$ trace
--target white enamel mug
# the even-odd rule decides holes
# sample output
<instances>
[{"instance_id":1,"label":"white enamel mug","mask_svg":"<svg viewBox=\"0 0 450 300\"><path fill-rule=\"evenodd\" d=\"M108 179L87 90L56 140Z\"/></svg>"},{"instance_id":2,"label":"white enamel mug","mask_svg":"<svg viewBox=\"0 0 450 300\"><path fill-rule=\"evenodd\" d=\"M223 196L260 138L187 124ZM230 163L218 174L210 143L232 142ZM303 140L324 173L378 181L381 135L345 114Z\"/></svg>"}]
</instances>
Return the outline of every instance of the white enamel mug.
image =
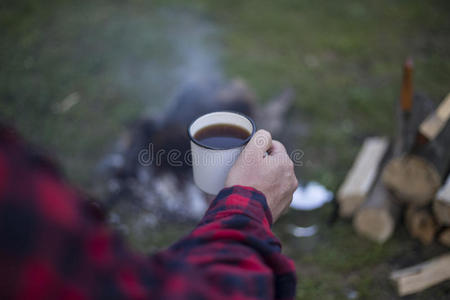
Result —
<instances>
[{"instance_id":1,"label":"white enamel mug","mask_svg":"<svg viewBox=\"0 0 450 300\"><path fill-rule=\"evenodd\" d=\"M224 187L226 178L232 166L243 149L255 132L255 125L252 119L240 113L224 111L219 111L206 114L196 119L188 128L188 134L190 139L192 159L193 175L195 184L203 191L209 194L214 195L218 194L220 190ZM202 144L202 142L195 139L195 136L198 131L210 125L227 124L241 127L249 132L249 137L242 141L242 145L230 148L220 148L212 147Z\"/></svg>"}]
</instances>

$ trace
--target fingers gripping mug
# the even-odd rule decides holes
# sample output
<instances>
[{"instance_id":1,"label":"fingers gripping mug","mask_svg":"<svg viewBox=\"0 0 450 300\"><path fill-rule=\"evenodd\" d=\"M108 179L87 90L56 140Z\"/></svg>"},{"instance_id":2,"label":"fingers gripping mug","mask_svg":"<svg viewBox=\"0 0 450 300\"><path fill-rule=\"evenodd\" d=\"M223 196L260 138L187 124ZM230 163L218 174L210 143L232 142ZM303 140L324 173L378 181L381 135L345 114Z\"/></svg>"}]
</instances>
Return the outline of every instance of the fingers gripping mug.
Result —
<instances>
[{"instance_id":1,"label":"fingers gripping mug","mask_svg":"<svg viewBox=\"0 0 450 300\"><path fill-rule=\"evenodd\" d=\"M188 128L188 134L190 139L194 182L200 189L209 194L216 195L224 186L226 178L232 166L243 149L255 132L255 125L252 119L244 115L233 112L219 111L206 114L196 119Z\"/></svg>"}]
</instances>

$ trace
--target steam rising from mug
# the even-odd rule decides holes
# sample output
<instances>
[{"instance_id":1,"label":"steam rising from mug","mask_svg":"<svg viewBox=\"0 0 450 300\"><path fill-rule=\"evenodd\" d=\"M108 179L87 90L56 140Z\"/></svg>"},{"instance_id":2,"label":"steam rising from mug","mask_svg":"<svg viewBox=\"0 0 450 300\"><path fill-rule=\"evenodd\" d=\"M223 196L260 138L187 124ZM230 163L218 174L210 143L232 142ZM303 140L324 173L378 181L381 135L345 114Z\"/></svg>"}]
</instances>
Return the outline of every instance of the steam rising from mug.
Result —
<instances>
[{"instance_id":1,"label":"steam rising from mug","mask_svg":"<svg viewBox=\"0 0 450 300\"><path fill-rule=\"evenodd\" d=\"M194 180L195 183L200 189L209 194L216 195L224 187L226 178L231 168L246 144L252 137L255 132L255 125L252 119L247 116L238 113L221 111L222 112L215 112L204 115L195 120L188 128L188 132L191 142L192 163ZM196 134L201 130L213 125L227 125L236 126L248 131L249 136L242 140L242 144L229 147L225 145L218 147L209 146L200 140L196 139Z\"/></svg>"}]
</instances>

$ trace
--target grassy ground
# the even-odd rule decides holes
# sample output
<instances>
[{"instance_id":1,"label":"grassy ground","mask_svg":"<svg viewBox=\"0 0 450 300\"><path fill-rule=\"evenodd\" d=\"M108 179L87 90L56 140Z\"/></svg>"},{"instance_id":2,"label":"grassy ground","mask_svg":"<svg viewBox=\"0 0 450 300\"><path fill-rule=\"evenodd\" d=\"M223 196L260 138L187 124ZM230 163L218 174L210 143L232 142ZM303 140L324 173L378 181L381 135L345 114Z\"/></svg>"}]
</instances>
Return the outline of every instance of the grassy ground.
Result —
<instances>
[{"instance_id":1,"label":"grassy ground","mask_svg":"<svg viewBox=\"0 0 450 300\"><path fill-rule=\"evenodd\" d=\"M317 179L328 186L335 188L347 169L357 149L361 137L371 134L392 134L392 108L399 95L402 62L409 54L415 59L415 90L426 92L433 100L440 101L447 94L450 80L450 23L442 12L450 6L444 2L402 1L229 1L209 3L210 9L228 30L225 41L228 74L245 77L264 99L285 86L293 86L298 94L293 114L295 118L304 119L311 128L310 134L306 139L298 141L297 145L305 150L306 155L314 164L310 170L304 170L306 176Z\"/></svg>"},{"instance_id":2,"label":"grassy ground","mask_svg":"<svg viewBox=\"0 0 450 300\"><path fill-rule=\"evenodd\" d=\"M287 86L293 86L297 95L288 124L302 123L309 130L292 145L305 151L305 166L297 169L301 179L318 181L335 190L351 164L363 137L374 134L391 134L393 130L392 108L399 95L402 61L411 54L415 62L415 88L439 102L449 91L450 75L450 23L447 12L450 7L446 1L325 1L250 0L244 1L152 1L92 1L84 3L67 1L1 1L0 6L0 119L15 125L27 138L47 148L58 157L72 180L88 189L92 187L92 169L126 123L141 115L161 108L165 99L169 98L180 78L170 71L180 64L182 59L169 38L177 34L171 27L179 19L160 12L166 10L185 11L220 28L218 32L210 35L222 45L221 59L226 75L245 79L261 99L268 99ZM332 226L325 225L333 208L327 206L315 217L320 227L319 235L311 241L292 237L284 228L304 216L292 212L274 228L283 241L286 253L295 259L299 273L298 299L346 299L356 291L359 299L396 299L395 294L387 279L390 270L414 263L443 251L440 247L422 248L408 238L403 229L398 230L394 238L381 247L356 237L347 221L339 221ZM144 241L134 241L135 247L145 251L162 247L184 232L186 228L171 228L166 234ZM415 296L409 299L449 299L450 287L448 283ZM73 107L64 111L64 106L73 103Z\"/></svg>"}]
</instances>

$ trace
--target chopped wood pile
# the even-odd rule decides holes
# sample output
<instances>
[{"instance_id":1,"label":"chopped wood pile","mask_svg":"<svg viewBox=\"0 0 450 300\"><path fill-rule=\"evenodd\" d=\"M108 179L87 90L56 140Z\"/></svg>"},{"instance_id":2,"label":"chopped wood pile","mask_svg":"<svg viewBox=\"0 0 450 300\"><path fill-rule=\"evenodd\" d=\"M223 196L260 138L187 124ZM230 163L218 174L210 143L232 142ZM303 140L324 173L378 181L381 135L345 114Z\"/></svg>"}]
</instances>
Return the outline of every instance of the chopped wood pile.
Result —
<instances>
[{"instance_id":1,"label":"chopped wood pile","mask_svg":"<svg viewBox=\"0 0 450 300\"><path fill-rule=\"evenodd\" d=\"M353 226L356 232L362 236L379 243L383 243L392 236L396 225L402 220L411 236L426 246L436 241L450 248L450 92L436 109L433 102L423 96L413 93L412 82L412 61L408 59L405 63L401 97L397 109L397 131L392 141L385 137L370 137L365 140L360 151L337 194L340 217L353 218ZM397 285L400 296L420 291L431 285L450 278L450 258L448 255L423 264L393 273L391 278Z\"/></svg>"}]
</instances>

